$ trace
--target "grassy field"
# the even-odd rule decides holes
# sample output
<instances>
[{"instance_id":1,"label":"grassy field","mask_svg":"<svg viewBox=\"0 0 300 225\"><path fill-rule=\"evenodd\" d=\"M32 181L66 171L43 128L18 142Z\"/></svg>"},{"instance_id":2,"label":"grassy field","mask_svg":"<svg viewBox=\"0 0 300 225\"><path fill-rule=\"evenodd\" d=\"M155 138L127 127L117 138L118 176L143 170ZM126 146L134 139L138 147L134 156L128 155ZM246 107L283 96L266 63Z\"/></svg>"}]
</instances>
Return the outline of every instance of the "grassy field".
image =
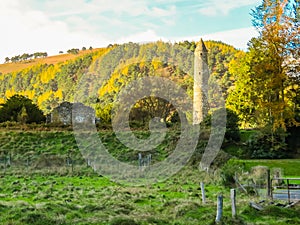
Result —
<instances>
[{"instance_id":1,"label":"grassy field","mask_svg":"<svg viewBox=\"0 0 300 225\"><path fill-rule=\"evenodd\" d=\"M282 159L278 160L238 160L238 162L242 163L245 167L246 170L250 171L251 168L257 166L266 166L270 168L271 169L277 168L281 168L283 172L283 176L286 177L299 177L300 179L300 159Z\"/></svg>"},{"instance_id":2,"label":"grassy field","mask_svg":"<svg viewBox=\"0 0 300 225\"><path fill-rule=\"evenodd\" d=\"M0 64L0 73L5 74L16 71L20 71L28 67L38 64L55 64L69 60L74 59L85 54L99 50L98 48L96 49L95 47L95 49L83 51L79 51L79 53L77 54L63 54L52 56L47 57L45 58L35 59L23 62L12 63L8 63Z\"/></svg>"},{"instance_id":3,"label":"grassy field","mask_svg":"<svg viewBox=\"0 0 300 225\"><path fill-rule=\"evenodd\" d=\"M24 163L29 157L31 161L36 161L43 156L54 155L58 158L64 158L69 155L80 164L83 160L80 150L78 148L77 143L72 131L61 131L57 130L45 131L10 131L0 130L0 157L4 155L10 155L15 163L19 164ZM132 151L121 143L117 138L112 131L103 131L98 133L102 143L113 156L119 160L128 162L137 163L138 151ZM167 134L167 139L160 144L155 150L148 152L152 154L152 161L154 162L163 160L166 157L172 152L176 145L179 134L175 131L172 131ZM141 138L147 138L150 132L144 131L139 131L135 134ZM88 137L85 144L90 145Z\"/></svg>"},{"instance_id":4,"label":"grassy field","mask_svg":"<svg viewBox=\"0 0 300 225\"><path fill-rule=\"evenodd\" d=\"M214 224L217 194L222 193L224 197L224 213L223 224L300 224L300 208L288 209L283 209L274 206L268 207L263 211L258 212L247 205L249 200L259 201L254 196L250 197L238 192L238 216L235 220L231 218L229 189L215 182L215 179L194 169L186 167L177 175L164 182L151 185L135 187L116 184L86 169L80 175L36 173L12 174L8 171L2 175L0 180L1 190L0 200L1 224L41 224L45 225L49 224L132 224ZM202 179L206 181L206 189L207 201L205 205L201 203L199 183Z\"/></svg>"},{"instance_id":5,"label":"grassy field","mask_svg":"<svg viewBox=\"0 0 300 225\"><path fill-rule=\"evenodd\" d=\"M0 182L1 188L0 202L1 224L29 224L34 225L41 224L45 225L60 224L132 224L205 224L214 224L217 194L222 193L224 197L224 211L223 224L300 224L300 208L288 209L283 209L273 206L267 207L264 211L258 212L248 206L249 201L259 201L254 195L250 197L238 192L238 216L235 220L231 218L229 189L215 182L213 177L209 177L192 168L185 168L177 175L162 183L137 187L126 186L117 184L88 170L80 175L39 173L17 174L2 174ZM199 182L205 179L207 200L206 204L201 204Z\"/></svg>"},{"instance_id":6,"label":"grassy field","mask_svg":"<svg viewBox=\"0 0 300 225\"><path fill-rule=\"evenodd\" d=\"M195 166L187 165L181 171L164 182L139 186L124 185L115 183L93 171L80 157L80 153L76 147L76 142L71 131L9 131L1 130L0 135L0 152L10 151L12 155L12 166L6 168L0 163L0 224L7 225L43 225L62 224L66 225L73 224L85 225L92 224L130 225L141 224L172 224L183 225L187 224L206 225L214 224L216 213L216 201L218 193L224 195L224 215L222 224L250 224L271 225L300 224L300 205L290 209L285 209L275 206L267 206L264 210L259 212L249 206L249 201L260 201L259 197L239 192L237 201L238 215L234 220L231 216L230 187L224 187L222 180L222 168L210 173L200 172ZM28 151L31 155L57 155L64 158L71 148L76 153L72 156L78 161L73 170L65 165L47 166L37 169L33 163L26 167ZM125 154L122 158L129 161L137 153L129 151L116 141L116 137L110 131L102 131L99 135L111 153L118 158ZM156 161L162 160L159 156L163 155L167 156L172 146L166 146L168 142L162 144L157 150ZM198 185L202 180L205 184L207 203L203 204L201 200L201 191ZM267 165L281 165L285 168L296 167L300 160L292 164L287 161L281 164L276 164L274 160ZM245 163L246 168L260 164L265 161L241 161L238 163ZM293 175L297 174L295 168L290 168L286 174ZM146 132L142 131L136 133L141 137L148 136ZM169 140L176 139L176 135L171 133L168 137ZM23 161L23 166L14 166L14 163ZM174 140L169 142L175 144ZM31 161L35 160L34 156Z\"/></svg>"},{"instance_id":7,"label":"grassy field","mask_svg":"<svg viewBox=\"0 0 300 225\"><path fill-rule=\"evenodd\" d=\"M265 166L271 169L271 171L274 169L280 169L281 171L281 176L284 178L299 178L299 180L294 180L289 183L296 184L300 185L300 159L281 159L279 160L237 160L237 162L244 166L244 167L247 171L251 171L252 166L253 167L260 166Z\"/></svg>"}]
</instances>

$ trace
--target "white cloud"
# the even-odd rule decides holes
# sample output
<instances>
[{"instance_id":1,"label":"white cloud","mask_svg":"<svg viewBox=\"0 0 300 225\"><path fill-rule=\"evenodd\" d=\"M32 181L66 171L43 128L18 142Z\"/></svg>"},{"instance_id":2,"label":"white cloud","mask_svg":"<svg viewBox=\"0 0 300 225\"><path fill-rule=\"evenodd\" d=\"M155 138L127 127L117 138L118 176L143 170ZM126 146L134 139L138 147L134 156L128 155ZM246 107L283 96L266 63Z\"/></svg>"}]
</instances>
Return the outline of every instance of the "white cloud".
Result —
<instances>
[{"instance_id":1,"label":"white cloud","mask_svg":"<svg viewBox=\"0 0 300 225\"><path fill-rule=\"evenodd\" d=\"M158 24L153 22L153 18L161 21L160 25L172 25L172 16L176 15L176 7L171 5L163 8L159 6L148 6L151 1L115 0L92 0L88 2L84 0L46 0L42 2L38 0L4 0L1 2L0 15L0 25L7 28L1 35L0 52L0 63L6 56L10 57L25 52L46 51L50 54L54 54L61 50L65 50L75 47L81 47L84 45L105 46L117 39L119 40L133 38L133 40L139 40L144 37L145 41L152 40L157 37L153 29L157 28ZM133 19L140 15L143 19ZM128 23L127 18L133 20Z\"/></svg>"},{"instance_id":2,"label":"white cloud","mask_svg":"<svg viewBox=\"0 0 300 225\"><path fill-rule=\"evenodd\" d=\"M151 11L148 13L151 13L152 17L154 15L156 17L162 17L171 16L176 14L176 8L175 6L171 6L167 9L162 9L157 7L153 7Z\"/></svg>"},{"instance_id":3,"label":"white cloud","mask_svg":"<svg viewBox=\"0 0 300 225\"><path fill-rule=\"evenodd\" d=\"M254 28L250 27L248 28L244 28L225 31L215 33L207 34L200 36L189 37L179 38L174 38L174 41L178 41L177 42L185 40L194 41L199 41L201 37L204 40L210 40L221 41L227 44L229 44L237 48L242 50L246 50L247 48L247 44L253 37L257 37L258 35L257 31Z\"/></svg>"},{"instance_id":4,"label":"white cloud","mask_svg":"<svg viewBox=\"0 0 300 225\"><path fill-rule=\"evenodd\" d=\"M151 8L150 5L151 1L147 1L119 0L92 0L88 2L81 0L63 0L65 1L57 0L50 0L46 2L45 10L53 17L76 15L84 15L88 16L90 14L100 14L104 12L111 12L112 16L124 14L135 17L138 16L145 16L145 15L153 17L165 17L170 16L176 14L176 6L172 5L165 9L157 6Z\"/></svg>"},{"instance_id":5,"label":"white cloud","mask_svg":"<svg viewBox=\"0 0 300 225\"><path fill-rule=\"evenodd\" d=\"M117 40L116 43L137 42L136 43L150 42L154 42L159 40L166 41L167 41L167 39L163 37L158 36L153 30L147 30L147 31L134 34L129 36L123 37Z\"/></svg>"},{"instance_id":6,"label":"white cloud","mask_svg":"<svg viewBox=\"0 0 300 225\"><path fill-rule=\"evenodd\" d=\"M244 28L231 30L214 33L202 35L190 37L182 37L170 38L162 37L156 34L153 30L149 30L129 36L121 38L115 42L118 42L116 43L135 42L139 43L144 42L154 42L159 40L173 42L178 42L187 40L192 41L198 41L202 38L203 40L207 40L222 41L222 42L233 46L238 49L245 50L247 49L247 43L254 37L258 37L258 32L253 27Z\"/></svg>"},{"instance_id":7,"label":"white cloud","mask_svg":"<svg viewBox=\"0 0 300 225\"><path fill-rule=\"evenodd\" d=\"M147 6L144 1L140 1L122 0L123 1L115 0L92 0L91 2L87 3L88 7L92 13L113 12L119 14L125 13L132 16L136 16L141 15L147 11L148 11ZM71 4L73 4L73 1L71 0ZM80 7L81 3L77 5Z\"/></svg>"},{"instance_id":8,"label":"white cloud","mask_svg":"<svg viewBox=\"0 0 300 225\"><path fill-rule=\"evenodd\" d=\"M199 9L199 11L202 15L209 16L214 16L218 14L218 10L215 8L211 6L207 6L209 7L206 7Z\"/></svg>"},{"instance_id":9,"label":"white cloud","mask_svg":"<svg viewBox=\"0 0 300 225\"><path fill-rule=\"evenodd\" d=\"M168 40L173 39L166 35L165 38L159 35L156 31L167 29L174 33L170 28L171 26L178 30L178 35L183 36L179 27L176 28L177 19L182 12L187 14L184 18L188 19L187 15L191 14L197 10L202 10L206 9L205 13L212 15L215 14L227 13L233 8L251 4L257 0L246 0L242 1L230 0L208 0L205 2L199 2L192 0L148 0L144 1L124 0L92 0L88 2L85 0L46 0L42 1L38 0L2 0L0 11L0 26L5 28L0 37L0 62L3 62L6 56L11 57L25 52L30 53L38 51L46 51L50 54L57 54L60 50L65 51L71 48L80 48L84 46L89 47L89 46L98 47L106 46L110 43L137 42L145 42L161 40ZM240 30L243 32L235 31L221 32L213 35L203 36L206 39L217 39L234 45L239 48L245 48L245 44L248 40L251 33L247 30Z\"/></svg>"},{"instance_id":10,"label":"white cloud","mask_svg":"<svg viewBox=\"0 0 300 225\"><path fill-rule=\"evenodd\" d=\"M261 1L259 0L207 0L201 7L200 5L199 11L202 15L209 16L215 16L220 14L227 15L231 10L245 6L257 4Z\"/></svg>"},{"instance_id":11,"label":"white cloud","mask_svg":"<svg viewBox=\"0 0 300 225\"><path fill-rule=\"evenodd\" d=\"M0 61L4 60L6 56L10 57L16 55L24 53L32 53L38 51L46 51L50 54L57 54L59 50L65 50L76 47L89 46L91 45L96 46L102 46L110 43L103 36L93 33L81 31L72 31L67 23L68 22L50 20L48 16L41 11L31 10L22 10L21 0L16 0L9 3L5 1L0 10L0 26L6 28L4 33L2 31L0 46L1 51L0 54ZM72 21L83 27L87 26L84 20L78 20Z\"/></svg>"},{"instance_id":12,"label":"white cloud","mask_svg":"<svg viewBox=\"0 0 300 225\"><path fill-rule=\"evenodd\" d=\"M258 35L257 31L252 27L248 27L250 28L233 29L235 30L224 31L211 34L203 35L203 39L207 40L212 39L210 40L220 41L232 45L237 48L243 50L247 49L247 44L253 37L257 37Z\"/></svg>"}]
</instances>

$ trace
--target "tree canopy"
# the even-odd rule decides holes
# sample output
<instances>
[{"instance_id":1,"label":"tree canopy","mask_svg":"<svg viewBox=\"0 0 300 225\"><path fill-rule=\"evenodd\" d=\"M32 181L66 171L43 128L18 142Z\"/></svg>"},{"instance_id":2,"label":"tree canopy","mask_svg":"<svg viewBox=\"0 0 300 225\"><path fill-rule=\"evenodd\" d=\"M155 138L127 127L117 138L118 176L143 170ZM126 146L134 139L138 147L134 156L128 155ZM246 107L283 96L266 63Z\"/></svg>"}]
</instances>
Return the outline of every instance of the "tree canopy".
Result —
<instances>
[{"instance_id":1,"label":"tree canopy","mask_svg":"<svg viewBox=\"0 0 300 225\"><path fill-rule=\"evenodd\" d=\"M3 104L1 104L0 113L0 122L12 121L16 122L25 123L41 123L41 122L45 121L45 116L44 116L42 111L39 109L37 105L32 103L32 100L20 95L15 95L10 98Z\"/></svg>"},{"instance_id":2,"label":"tree canopy","mask_svg":"<svg viewBox=\"0 0 300 225\"><path fill-rule=\"evenodd\" d=\"M256 127L266 128L273 132L284 130L289 126L296 124L295 117L295 103L294 99L298 94L298 84L290 72L290 67L299 56L299 44L300 44L298 23L297 19L299 11L299 1L293 1L281 0L279 1L265 0L261 4L252 11L253 20L253 24L259 32L259 37L252 39L249 43L248 52L240 55L239 59L232 62L231 72L235 75L236 81L236 85L229 95L227 103L230 108L237 113L246 126L249 125Z\"/></svg>"}]
</instances>

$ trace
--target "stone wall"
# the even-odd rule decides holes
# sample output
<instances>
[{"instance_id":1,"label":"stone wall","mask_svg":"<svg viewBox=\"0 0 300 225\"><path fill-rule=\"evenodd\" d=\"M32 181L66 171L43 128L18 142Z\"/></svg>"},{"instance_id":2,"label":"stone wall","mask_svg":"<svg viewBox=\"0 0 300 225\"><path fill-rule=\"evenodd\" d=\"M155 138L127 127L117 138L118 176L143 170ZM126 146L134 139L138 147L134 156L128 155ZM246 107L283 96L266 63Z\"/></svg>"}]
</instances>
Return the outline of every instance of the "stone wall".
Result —
<instances>
[{"instance_id":1,"label":"stone wall","mask_svg":"<svg viewBox=\"0 0 300 225\"><path fill-rule=\"evenodd\" d=\"M72 125L72 122L83 124L87 123L92 124L90 123L94 124L95 122L95 111L93 108L86 106L85 105L81 103L77 103L63 102L57 107L53 110L50 117L51 119L50 123L60 123L66 125ZM74 119L75 121L72 120Z\"/></svg>"},{"instance_id":2,"label":"stone wall","mask_svg":"<svg viewBox=\"0 0 300 225\"><path fill-rule=\"evenodd\" d=\"M72 114L75 123L93 124L95 124L95 111L93 108L86 106L81 103L76 103L74 104L73 105L73 116Z\"/></svg>"},{"instance_id":3,"label":"stone wall","mask_svg":"<svg viewBox=\"0 0 300 225\"><path fill-rule=\"evenodd\" d=\"M72 123L72 103L68 102L64 102L59 105L59 106L54 109L53 110L51 114L51 123L57 123L57 124L61 123L65 125L71 125Z\"/></svg>"}]
</instances>

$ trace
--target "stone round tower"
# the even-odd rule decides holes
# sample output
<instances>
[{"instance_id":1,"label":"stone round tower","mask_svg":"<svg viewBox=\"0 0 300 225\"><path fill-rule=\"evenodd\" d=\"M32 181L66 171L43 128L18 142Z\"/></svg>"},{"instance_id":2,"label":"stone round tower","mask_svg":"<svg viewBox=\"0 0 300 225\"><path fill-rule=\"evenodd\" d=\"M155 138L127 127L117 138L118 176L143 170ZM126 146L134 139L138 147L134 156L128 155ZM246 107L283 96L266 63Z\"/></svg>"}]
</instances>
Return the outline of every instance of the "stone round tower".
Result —
<instances>
[{"instance_id":1,"label":"stone round tower","mask_svg":"<svg viewBox=\"0 0 300 225\"><path fill-rule=\"evenodd\" d=\"M193 124L200 124L208 113L209 108L208 105L208 82L209 78L208 59L208 52L206 47L202 39L198 42L196 49L195 48L194 65L194 85L193 108Z\"/></svg>"}]
</instances>

